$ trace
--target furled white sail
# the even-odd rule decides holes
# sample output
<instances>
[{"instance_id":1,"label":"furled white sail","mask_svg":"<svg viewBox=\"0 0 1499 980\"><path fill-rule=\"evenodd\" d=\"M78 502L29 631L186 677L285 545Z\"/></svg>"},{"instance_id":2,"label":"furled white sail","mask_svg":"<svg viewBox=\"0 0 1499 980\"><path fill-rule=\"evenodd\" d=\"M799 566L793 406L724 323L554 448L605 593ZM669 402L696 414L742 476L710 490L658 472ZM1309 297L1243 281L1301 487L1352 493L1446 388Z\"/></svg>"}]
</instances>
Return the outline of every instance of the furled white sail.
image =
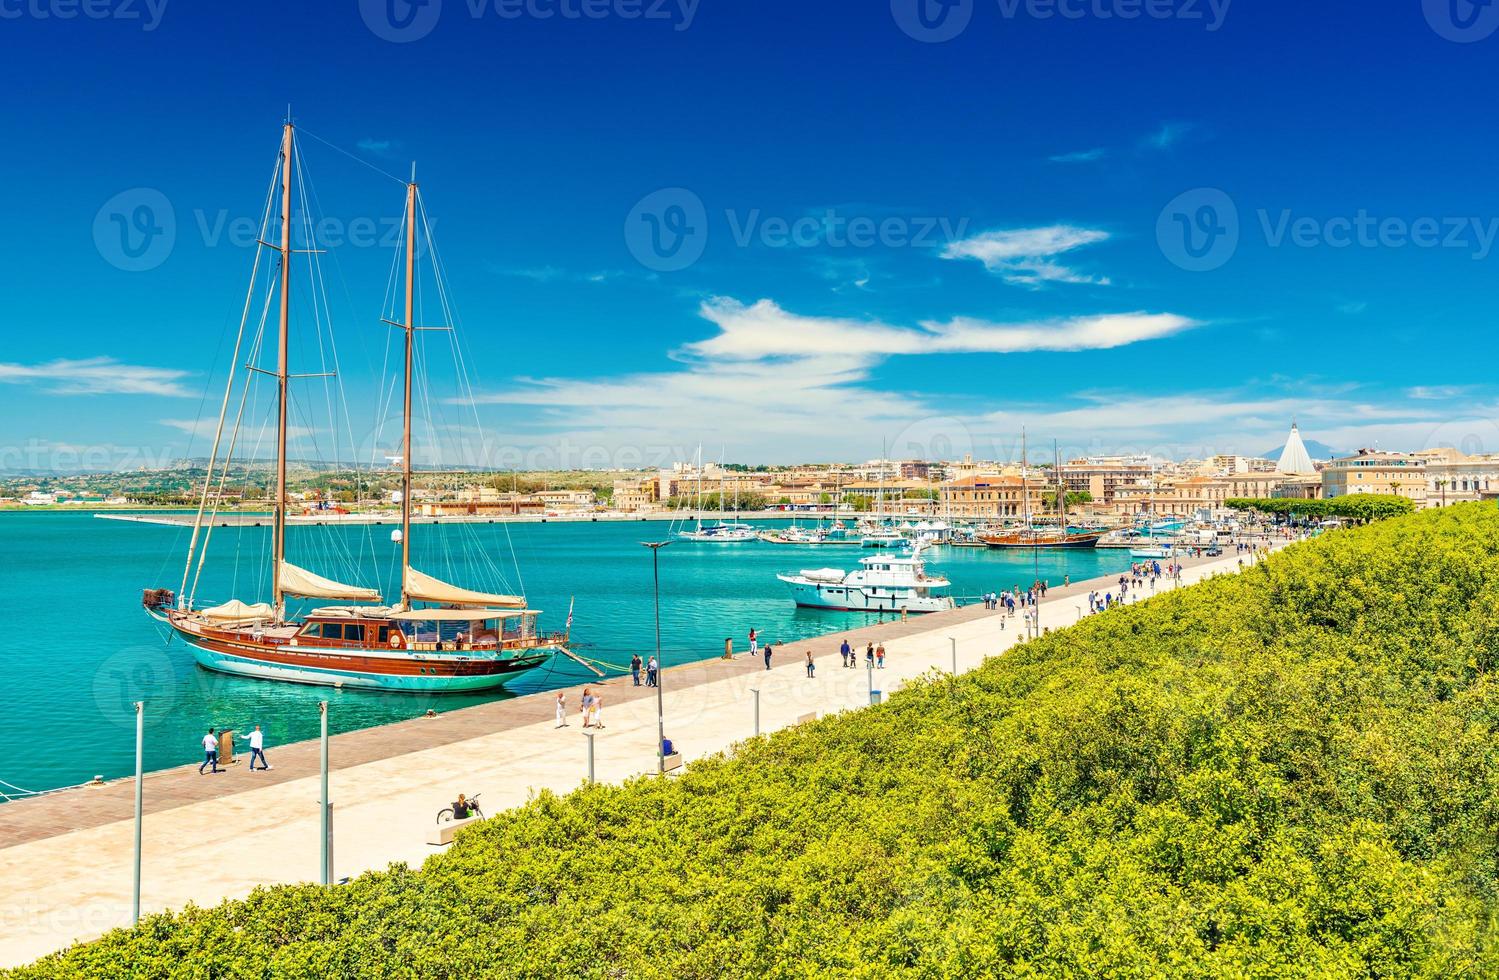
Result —
<instances>
[{"instance_id":1,"label":"furled white sail","mask_svg":"<svg viewBox=\"0 0 1499 980\"><path fill-rule=\"evenodd\" d=\"M282 560L279 577L282 592L287 595L308 598L368 601L379 601L380 595L377 590L336 582Z\"/></svg>"},{"instance_id":2,"label":"furled white sail","mask_svg":"<svg viewBox=\"0 0 1499 980\"><path fill-rule=\"evenodd\" d=\"M491 594L460 588L420 572L408 566L406 580L406 595L408 600L463 605L493 606L519 608L524 606L524 599L517 596Z\"/></svg>"},{"instance_id":3,"label":"furled white sail","mask_svg":"<svg viewBox=\"0 0 1499 980\"><path fill-rule=\"evenodd\" d=\"M266 603L248 604L236 599L221 605L201 610L197 614L203 618L219 622L251 622L272 620L275 614L271 606Z\"/></svg>"}]
</instances>

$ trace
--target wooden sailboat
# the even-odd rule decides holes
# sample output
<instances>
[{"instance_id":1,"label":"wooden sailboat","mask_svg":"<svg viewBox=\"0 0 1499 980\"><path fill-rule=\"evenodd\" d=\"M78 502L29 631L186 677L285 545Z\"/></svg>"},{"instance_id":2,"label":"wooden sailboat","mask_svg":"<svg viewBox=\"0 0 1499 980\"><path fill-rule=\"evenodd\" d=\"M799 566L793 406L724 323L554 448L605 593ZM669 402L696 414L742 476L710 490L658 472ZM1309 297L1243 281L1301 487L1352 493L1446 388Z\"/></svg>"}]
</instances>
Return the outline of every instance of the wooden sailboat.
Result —
<instances>
[{"instance_id":1,"label":"wooden sailboat","mask_svg":"<svg viewBox=\"0 0 1499 980\"><path fill-rule=\"evenodd\" d=\"M1021 487L1022 505L1025 516L1023 528L1015 530L980 535L980 539L990 547L1004 549L1079 549L1095 547L1105 531L1070 531L1066 519L1065 486L1061 476L1059 462L1053 467L1057 478L1058 528L1034 527L1029 508L1029 485L1024 434L1022 438Z\"/></svg>"},{"instance_id":2,"label":"wooden sailboat","mask_svg":"<svg viewBox=\"0 0 1499 980\"><path fill-rule=\"evenodd\" d=\"M474 591L442 581L412 568L410 544L412 485L412 381L414 333L418 330L413 317L418 185L407 183L405 204L406 248L404 322L391 324L404 331L404 388L402 465L401 596L395 605L381 605L377 590L338 582L293 564L286 560L288 389L288 357L292 195L295 143L292 123L284 127L280 161L280 247L262 243L280 253L277 382L276 496L272 533L271 602L246 603L236 599L208 608L195 608L196 579L189 593L185 571L181 595L165 589L146 590L143 602L149 614L167 623L191 648L200 666L219 672L298 683L388 691L443 693L490 689L566 650L566 634L544 635L537 630L538 611L527 608L523 597ZM190 569L218 459L217 437L187 559ZM300 618L287 616L287 598L315 599L364 604L319 607ZM222 437L225 414L221 411L218 436Z\"/></svg>"}]
</instances>

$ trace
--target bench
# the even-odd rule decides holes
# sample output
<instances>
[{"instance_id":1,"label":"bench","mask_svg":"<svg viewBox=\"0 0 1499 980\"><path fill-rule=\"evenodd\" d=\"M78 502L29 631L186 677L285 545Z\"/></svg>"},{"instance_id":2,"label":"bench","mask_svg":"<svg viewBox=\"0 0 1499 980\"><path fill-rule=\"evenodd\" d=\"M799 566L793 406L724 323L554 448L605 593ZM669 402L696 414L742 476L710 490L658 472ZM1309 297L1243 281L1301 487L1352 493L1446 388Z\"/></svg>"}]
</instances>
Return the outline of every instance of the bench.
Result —
<instances>
[{"instance_id":1,"label":"bench","mask_svg":"<svg viewBox=\"0 0 1499 980\"><path fill-rule=\"evenodd\" d=\"M680 752L674 752L665 756L663 760L663 772L670 772L683 767L682 756Z\"/></svg>"},{"instance_id":2,"label":"bench","mask_svg":"<svg viewBox=\"0 0 1499 980\"><path fill-rule=\"evenodd\" d=\"M483 819L479 817L469 817L436 824L430 831L427 840L428 844L434 846L445 846L452 843L457 833L464 828Z\"/></svg>"}]
</instances>

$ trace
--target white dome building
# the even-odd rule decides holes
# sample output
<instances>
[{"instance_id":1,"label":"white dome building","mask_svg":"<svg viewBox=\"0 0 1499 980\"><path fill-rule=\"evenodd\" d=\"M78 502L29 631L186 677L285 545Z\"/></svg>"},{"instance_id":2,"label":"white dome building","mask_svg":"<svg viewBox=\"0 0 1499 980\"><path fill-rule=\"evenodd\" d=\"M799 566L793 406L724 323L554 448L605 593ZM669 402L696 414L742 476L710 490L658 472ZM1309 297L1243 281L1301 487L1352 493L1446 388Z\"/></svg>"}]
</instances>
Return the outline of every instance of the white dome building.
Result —
<instances>
[{"instance_id":1,"label":"white dome building","mask_svg":"<svg viewBox=\"0 0 1499 980\"><path fill-rule=\"evenodd\" d=\"M1277 465L1277 471L1289 475L1314 475L1316 470L1300 436L1297 425L1293 422L1289 436Z\"/></svg>"}]
</instances>

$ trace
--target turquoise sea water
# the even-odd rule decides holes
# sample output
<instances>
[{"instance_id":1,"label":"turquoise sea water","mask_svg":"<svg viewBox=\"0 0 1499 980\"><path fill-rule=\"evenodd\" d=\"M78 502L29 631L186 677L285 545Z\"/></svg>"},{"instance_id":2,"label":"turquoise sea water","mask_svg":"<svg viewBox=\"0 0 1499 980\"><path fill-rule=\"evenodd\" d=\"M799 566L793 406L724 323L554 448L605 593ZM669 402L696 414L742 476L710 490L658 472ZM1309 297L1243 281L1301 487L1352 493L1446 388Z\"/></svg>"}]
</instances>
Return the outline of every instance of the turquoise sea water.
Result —
<instances>
[{"instance_id":1,"label":"turquoise sea water","mask_svg":"<svg viewBox=\"0 0 1499 980\"><path fill-rule=\"evenodd\" d=\"M178 588L189 529L96 519L86 513L0 513L0 585L10 624L4 649L5 709L0 712L0 780L34 791L127 774L134 768L134 700L147 701L145 765L150 770L197 760L205 728L263 726L274 765L274 745L317 736L317 701L330 700L330 729L345 731L508 696L503 694L444 696L359 693L237 678L206 671L139 606L143 587ZM547 629L562 629L570 598L576 597L573 643L582 654L623 665L634 650L647 656L653 645L651 558L639 542L671 536L666 522L421 525L412 531L413 565L429 573L472 587L525 592ZM867 552L857 548L678 542L660 552L663 658L667 665L717 656L729 636L742 651L751 625L775 644L877 622L876 616L797 609L774 574L818 567L851 568ZM1116 572L1130 564L1127 549L1043 554L940 547L928 553L929 567L950 577L955 597L973 596L1042 578L1057 583ZM288 531L290 559L331 577L392 589L399 572L389 527L293 527ZM266 599L268 528L216 528L198 602ZM586 683L592 676L571 661L561 660L512 680L509 689L515 695Z\"/></svg>"}]
</instances>

